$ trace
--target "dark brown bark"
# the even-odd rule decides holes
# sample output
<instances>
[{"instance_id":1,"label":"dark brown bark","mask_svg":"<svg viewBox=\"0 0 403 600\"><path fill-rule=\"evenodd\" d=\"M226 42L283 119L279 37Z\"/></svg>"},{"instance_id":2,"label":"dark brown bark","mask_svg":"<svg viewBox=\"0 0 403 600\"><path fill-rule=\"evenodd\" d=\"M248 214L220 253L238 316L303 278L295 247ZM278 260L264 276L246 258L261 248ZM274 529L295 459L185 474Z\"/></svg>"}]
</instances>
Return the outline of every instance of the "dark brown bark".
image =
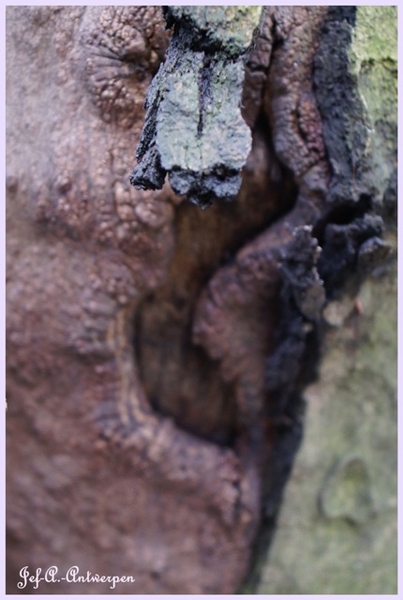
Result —
<instances>
[{"instance_id":1,"label":"dark brown bark","mask_svg":"<svg viewBox=\"0 0 403 600\"><path fill-rule=\"evenodd\" d=\"M320 349L321 311L327 296L336 295L356 266L361 246L372 239L371 258L385 251L378 239L382 228L367 187L354 199L338 190L337 202L327 196L332 174L328 159L333 147L325 138L314 87L313 72L324 23L344 23L343 17L324 7L278 7L267 10L259 39L249 58L244 93L244 116L253 133L253 148L243 172L242 187L235 201L202 210L175 196L167 183L160 192L134 190L128 182L144 116L142 105L146 90L164 54L170 36L156 7L15 7L7 9L8 247L8 391L7 435L8 451L8 593L15 593L20 569L57 565L61 574L73 565L103 575L133 575L137 582L110 589L110 584L43 584L33 593L236 593L248 573L262 521L272 524L301 433L302 411L301 390L314 376ZM346 260L329 267L337 246ZM343 213L345 221L328 225L335 210ZM318 245L324 246L322 265Z\"/></svg>"}]
</instances>

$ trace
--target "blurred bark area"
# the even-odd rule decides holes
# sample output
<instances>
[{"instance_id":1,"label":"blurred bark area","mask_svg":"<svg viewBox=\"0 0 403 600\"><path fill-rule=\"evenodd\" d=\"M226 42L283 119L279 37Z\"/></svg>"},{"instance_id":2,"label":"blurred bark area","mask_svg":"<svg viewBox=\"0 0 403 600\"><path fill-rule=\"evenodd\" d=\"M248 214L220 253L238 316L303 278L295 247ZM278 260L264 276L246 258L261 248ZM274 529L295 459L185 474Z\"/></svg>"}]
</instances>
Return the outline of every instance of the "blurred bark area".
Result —
<instances>
[{"instance_id":1,"label":"blurred bark area","mask_svg":"<svg viewBox=\"0 0 403 600\"><path fill-rule=\"evenodd\" d=\"M355 299L346 297L328 307L329 327L318 381L306 389L305 396L307 406L304 427L304 440L297 456L281 507L275 536L269 554L260 557L258 586L251 588L261 594L397 594L397 367L397 339L396 272L393 268L389 273L364 283Z\"/></svg>"},{"instance_id":2,"label":"blurred bark area","mask_svg":"<svg viewBox=\"0 0 403 600\"><path fill-rule=\"evenodd\" d=\"M366 106L367 122L371 130L369 154L372 158L373 169L365 175L368 187L376 185L383 196L384 239L392 250L391 259L372 273L359 289L349 284L338 298L328 303L324 311L326 326L323 354L318 381L308 387L304 394L306 405L303 441L295 462L282 504L275 537L269 553L262 552L248 588L260 594L397 594L397 274L396 263L397 241L396 196L397 68L397 16L395 7L357 7L349 52L348 70L356 80L358 92ZM259 585L251 585L259 578Z\"/></svg>"},{"instance_id":3,"label":"blurred bark area","mask_svg":"<svg viewBox=\"0 0 403 600\"><path fill-rule=\"evenodd\" d=\"M285 485L303 433L306 385L326 382L327 357L338 347L333 334L332 310L340 305L357 306L360 285L372 273L379 275L393 263L396 182L395 57L382 42L377 57L366 57L365 24L394 10L380 7L373 17L350 7L266 7L259 36L247 62L242 114L252 133L252 149L242 174L242 186L234 202L217 202L203 211L173 193L168 183L159 191L136 190L128 183L145 114L143 104L148 86L164 58L170 35L158 7L92 7L7 7L7 81L7 593L18 593L19 570L58 566L60 579L72 565L99 575L134 576L135 584L47 582L21 593L217 594L238 592L245 581L259 593L285 593L270 587L270 569L258 588L262 560L272 538ZM379 103L373 92L376 78L391 83ZM353 326L351 345L361 349L361 328ZM368 458L359 457L360 478L366 480ZM350 393L336 396L341 413ZM352 308L354 324L360 323L361 314ZM362 421L375 418L362 407ZM385 376L393 389L394 372Z\"/></svg>"}]
</instances>

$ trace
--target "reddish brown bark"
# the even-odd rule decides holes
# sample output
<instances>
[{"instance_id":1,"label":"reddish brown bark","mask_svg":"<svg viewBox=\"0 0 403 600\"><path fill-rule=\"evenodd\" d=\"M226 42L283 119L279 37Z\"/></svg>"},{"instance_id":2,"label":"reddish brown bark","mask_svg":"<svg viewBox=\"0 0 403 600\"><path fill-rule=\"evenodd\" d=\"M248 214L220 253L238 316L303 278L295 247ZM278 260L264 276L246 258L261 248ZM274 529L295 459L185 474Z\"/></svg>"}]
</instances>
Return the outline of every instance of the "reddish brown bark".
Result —
<instances>
[{"instance_id":1,"label":"reddish brown bark","mask_svg":"<svg viewBox=\"0 0 403 600\"><path fill-rule=\"evenodd\" d=\"M15 7L7 9L7 54L8 324L8 416L8 593L15 593L20 569L57 565L62 574L72 565L104 575L133 575L137 581L111 590L109 584L41 584L38 593L234 593L247 575L262 514L262 502L278 430L288 419L266 379L267 359L279 345L275 334L283 310L281 262L297 227L314 224L323 210L329 178L321 122L312 87L313 58L327 7L278 7L268 10L259 41L250 58L245 87L245 118L253 130L253 149L244 171L242 188L235 202L203 211L174 196L167 184L160 193L135 191L128 181L144 115L142 105L148 84L163 58L168 39L158 7ZM298 365L291 384L298 386L304 378ZM311 268L316 271L314 249Z\"/></svg>"}]
</instances>

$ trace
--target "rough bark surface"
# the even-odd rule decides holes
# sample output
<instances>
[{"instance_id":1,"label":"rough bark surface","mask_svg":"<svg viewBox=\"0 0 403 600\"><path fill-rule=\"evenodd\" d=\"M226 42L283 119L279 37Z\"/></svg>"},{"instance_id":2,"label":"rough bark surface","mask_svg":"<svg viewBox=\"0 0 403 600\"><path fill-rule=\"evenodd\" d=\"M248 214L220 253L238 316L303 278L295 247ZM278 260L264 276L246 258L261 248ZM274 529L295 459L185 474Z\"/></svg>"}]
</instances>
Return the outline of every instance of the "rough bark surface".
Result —
<instances>
[{"instance_id":1,"label":"rough bark surface","mask_svg":"<svg viewBox=\"0 0 403 600\"><path fill-rule=\"evenodd\" d=\"M173 33L165 60L154 79L148 91L145 104L147 110L145 121L136 155L139 162L130 178L131 184L140 189L162 189L167 172L171 187L176 194L185 195L192 202L204 208L215 199L232 200L238 192L242 182L241 171L245 164L251 149L251 132L241 116L241 100L247 55L257 35L262 13L262 7L251 6L247 7L177 7L165 7L164 13L168 27L173 27Z\"/></svg>"},{"instance_id":2,"label":"rough bark surface","mask_svg":"<svg viewBox=\"0 0 403 600\"><path fill-rule=\"evenodd\" d=\"M353 14L324 7L277 7L266 9L259 38L247 64L242 113L252 132L252 149L243 172L241 188L234 203L214 206L203 212L175 196L167 183L160 192L135 190L128 181L144 118L143 104L148 85L163 59L170 38L157 7L9 7L7 11L7 202L8 250L7 299L8 593L15 593L21 567L42 568L56 564L61 574L76 563L82 572L135 576L136 582L110 589L110 583L43 584L34 593L236 593L247 576L263 531L271 531L302 429L302 390L316 375L323 324L322 309L361 263L363 274L385 257L378 192L363 185L356 195L332 177L332 157L339 151L328 134L331 112L320 92L336 69L320 58L333 51L322 32L329 20L342 29ZM361 106L353 105L359 124L366 119ZM335 138L345 136L341 126Z\"/></svg>"},{"instance_id":3,"label":"rough bark surface","mask_svg":"<svg viewBox=\"0 0 403 600\"><path fill-rule=\"evenodd\" d=\"M351 204L361 205L360 194L376 203L383 217L386 236L365 242L358 254L358 269L346 251L338 251L339 244L347 232L357 231L357 222L343 229L340 221L349 211L338 209L339 225L331 227L332 252L327 251L326 278L334 290L338 283L338 266L344 261L352 275L342 294L328 302L323 312L325 323L324 346L318 381L305 390L304 438L296 459L281 507L273 543L268 554L262 551L247 589L262 594L397 594L397 298L396 258L397 42L396 7L359 6L344 24L337 12L329 16L324 37L329 36L336 40L340 31L351 40L342 51L325 61L323 51L316 54L321 66L315 73L323 82L323 65L330 64L333 73L327 72L325 90L333 92L327 96L322 89L320 96L332 109L325 136L332 136L333 144L327 143L334 171L328 198L333 205L339 202L341 190L346 190ZM390 257L374 270L358 290L357 280L363 268L371 270L371 257L375 252L387 252L387 245L393 250ZM347 117L359 101L365 105L365 137L355 135L361 122ZM335 77L348 82L349 95L344 98L332 81ZM354 149L354 158L349 165L345 148L346 141ZM345 134L337 138L337 129ZM334 129L335 121L343 126Z\"/></svg>"}]
</instances>

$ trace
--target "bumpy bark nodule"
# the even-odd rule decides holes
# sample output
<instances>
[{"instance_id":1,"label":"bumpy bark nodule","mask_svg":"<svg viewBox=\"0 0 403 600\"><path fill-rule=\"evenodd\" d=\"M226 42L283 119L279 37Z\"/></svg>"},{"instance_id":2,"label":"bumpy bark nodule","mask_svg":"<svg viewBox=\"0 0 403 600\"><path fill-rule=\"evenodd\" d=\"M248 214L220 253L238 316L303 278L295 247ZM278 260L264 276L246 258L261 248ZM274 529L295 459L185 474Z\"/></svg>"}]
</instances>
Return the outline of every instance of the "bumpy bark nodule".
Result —
<instances>
[{"instance_id":1,"label":"bumpy bark nodule","mask_svg":"<svg viewBox=\"0 0 403 600\"><path fill-rule=\"evenodd\" d=\"M372 163L366 109L344 67L355 19L355 8L275 7L264 9L259 32L246 64L241 117L232 131L236 145L227 139L226 103L238 111L242 64L234 60L246 50L257 15L239 52L236 38L223 50L214 25L215 8L200 7L202 19L212 10L206 49L194 50L188 38L174 38L179 30L198 32L191 9L171 7L165 16L177 23L165 64L155 77L169 42L162 14L157 7L8 7L7 12L7 137L8 282L7 295L8 593L233 593L252 572L256 555L271 539L283 489L302 435L304 405L301 392L317 373L324 327L323 310L329 300L358 285L362 278L384 261L388 251L382 237L383 218L395 199L391 160L390 185L370 177ZM164 84L164 102L171 102L170 61L177 61L178 81L188 73L187 63L197 66L200 77L189 82L190 108L177 114L180 126L190 118L195 136L207 143L200 166L178 163L171 155L177 143L176 103L160 103L140 134L145 114L142 105L149 85L149 112ZM136 583L58 582L18 590L19 570L27 564L31 570L56 565L62 578L71 565L102 575L133 575ZM233 196L251 139L251 150L242 171L242 184L233 203L215 203L204 212L175 195L171 188L204 206L214 198ZM136 182L162 191L137 190L128 183L134 149L140 140L140 159ZM219 168L214 152L239 148L243 159ZM220 101L213 89L225 70L235 94ZM218 135L209 133L210 116L218 126ZM208 97L198 94L206 75ZM157 123L157 143L148 125ZM162 180L169 170L171 186Z\"/></svg>"}]
</instances>

